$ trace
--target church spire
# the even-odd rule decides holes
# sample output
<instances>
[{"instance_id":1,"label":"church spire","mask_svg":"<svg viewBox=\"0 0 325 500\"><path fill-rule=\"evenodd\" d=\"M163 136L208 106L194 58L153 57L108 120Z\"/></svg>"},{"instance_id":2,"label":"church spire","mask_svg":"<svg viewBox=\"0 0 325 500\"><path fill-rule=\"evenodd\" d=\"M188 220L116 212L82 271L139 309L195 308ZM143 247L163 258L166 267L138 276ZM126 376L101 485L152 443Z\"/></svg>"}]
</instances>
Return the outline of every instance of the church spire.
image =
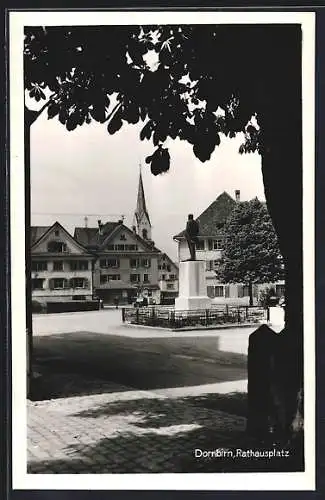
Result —
<instances>
[{"instance_id":1,"label":"church spire","mask_svg":"<svg viewBox=\"0 0 325 500\"><path fill-rule=\"evenodd\" d=\"M137 200L136 210L135 213L136 221L139 222L143 215L145 215L150 223L150 219L148 213L146 205L144 190L142 177L141 166L140 164L139 179L138 189Z\"/></svg>"},{"instance_id":2,"label":"church spire","mask_svg":"<svg viewBox=\"0 0 325 500\"><path fill-rule=\"evenodd\" d=\"M136 208L135 213L135 220L137 227L137 231L140 236L146 239L151 239L151 224L149 216L146 205L142 176L141 167L140 163L139 179Z\"/></svg>"}]
</instances>

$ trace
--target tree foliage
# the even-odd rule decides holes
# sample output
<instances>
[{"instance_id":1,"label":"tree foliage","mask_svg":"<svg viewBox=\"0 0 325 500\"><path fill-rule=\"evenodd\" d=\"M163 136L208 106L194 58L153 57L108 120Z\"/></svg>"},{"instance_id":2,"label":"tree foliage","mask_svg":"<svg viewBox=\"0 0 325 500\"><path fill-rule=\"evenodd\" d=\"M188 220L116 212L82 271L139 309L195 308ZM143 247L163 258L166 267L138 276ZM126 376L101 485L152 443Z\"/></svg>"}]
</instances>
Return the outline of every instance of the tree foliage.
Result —
<instances>
[{"instance_id":1,"label":"tree foliage","mask_svg":"<svg viewBox=\"0 0 325 500\"><path fill-rule=\"evenodd\" d=\"M265 205L256 198L251 201L238 203L227 220L223 229L223 255L216 273L219 280L223 282L244 283L250 287L254 283L272 283L284 277L283 265L277 238L272 222Z\"/></svg>"},{"instance_id":2,"label":"tree foliage","mask_svg":"<svg viewBox=\"0 0 325 500\"><path fill-rule=\"evenodd\" d=\"M140 135L141 140L151 140L155 148L150 158L153 173L158 174L169 169L169 157L167 149L162 147L167 138L184 140L192 145L194 155L202 162L209 160L214 150L220 143L222 134L233 137L239 132L244 132L245 140L239 152L263 151L263 133L257 124L261 114L266 110L268 91L277 92L278 86L272 70L274 58L273 43L275 38L284 37L284 28L268 26L232 26L200 25L170 26L153 26L32 27L25 30L24 62L25 66L25 87L30 97L40 101L48 99L45 104L49 119L57 118L70 131L81 125L93 122L106 123L109 134L113 134L122 128L123 123L144 123ZM258 42L264 45L263 59L256 62L254 56Z\"/></svg>"}]
</instances>

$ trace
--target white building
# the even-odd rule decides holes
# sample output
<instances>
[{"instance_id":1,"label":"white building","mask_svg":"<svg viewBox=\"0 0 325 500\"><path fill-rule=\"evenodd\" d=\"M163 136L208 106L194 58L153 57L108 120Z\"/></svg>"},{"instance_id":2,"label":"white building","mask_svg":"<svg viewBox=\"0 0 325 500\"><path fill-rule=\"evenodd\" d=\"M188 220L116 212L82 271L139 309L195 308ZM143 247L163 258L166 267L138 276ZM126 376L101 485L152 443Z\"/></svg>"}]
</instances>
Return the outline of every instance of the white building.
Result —
<instances>
[{"instance_id":1,"label":"white building","mask_svg":"<svg viewBox=\"0 0 325 500\"><path fill-rule=\"evenodd\" d=\"M93 263L96 257L76 240L56 221L52 226L35 226L31 227L31 255L32 259L31 270L32 299L40 303L65 301L74 300L91 300L93 294L92 275Z\"/></svg>"},{"instance_id":2,"label":"white building","mask_svg":"<svg viewBox=\"0 0 325 500\"><path fill-rule=\"evenodd\" d=\"M223 240L222 239L222 228L227 218L237 203L240 202L240 190L235 190L235 200L226 192L224 192L216 198L202 214L196 219L199 224L199 243L196 248L196 259L206 261L206 269L205 274L207 290L207 295L213 299L213 302L220 304L236 304L249 305L249 292L248 287L241 284L234 283L224 284L219 282L216 276L215 270L218 266L222 253ZM190 255L187 242L185 236L185 230L173 237L178 244L178 256L179 262L189 259ZM284 296L284 281L280 281L275 284L259 284L253 285L253 291L254 303L257 304L260 291L264 288L271 286L275 288L277 296Z\"/></svg>"}]
</instances>

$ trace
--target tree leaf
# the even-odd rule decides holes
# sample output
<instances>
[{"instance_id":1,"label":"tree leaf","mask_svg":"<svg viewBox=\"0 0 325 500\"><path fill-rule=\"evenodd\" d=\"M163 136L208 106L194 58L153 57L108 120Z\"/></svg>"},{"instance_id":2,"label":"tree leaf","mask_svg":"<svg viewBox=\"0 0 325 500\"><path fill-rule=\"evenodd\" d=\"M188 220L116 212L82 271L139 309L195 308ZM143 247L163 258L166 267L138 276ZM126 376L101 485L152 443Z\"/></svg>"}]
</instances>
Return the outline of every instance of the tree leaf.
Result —
<instances>
[{"instance_id":1,"label":"tree leaf","mask_svg":"<svg viewBox=\"0 0 325 500\"><path fill-rule=\"evenodd\" d=\"M103 104L101 105L95 104L92 109L89 110L89 112L92 118L96 121L100 123L104 123L106 118L106 114L105 105Z\"/></svg>"},{"instance_id":2,"label":"tree leaf","mask_svg":"<svg viewBox=\"0 0 325 500\"><path fill-rule=\"evenodd\" d=\"M116 113L109 122L107 126L107 131L108 129L109 134L113 135L115 133L121 128L123 123L121 119L118 115L118 113Z\"/></svg>"}]
</instances>

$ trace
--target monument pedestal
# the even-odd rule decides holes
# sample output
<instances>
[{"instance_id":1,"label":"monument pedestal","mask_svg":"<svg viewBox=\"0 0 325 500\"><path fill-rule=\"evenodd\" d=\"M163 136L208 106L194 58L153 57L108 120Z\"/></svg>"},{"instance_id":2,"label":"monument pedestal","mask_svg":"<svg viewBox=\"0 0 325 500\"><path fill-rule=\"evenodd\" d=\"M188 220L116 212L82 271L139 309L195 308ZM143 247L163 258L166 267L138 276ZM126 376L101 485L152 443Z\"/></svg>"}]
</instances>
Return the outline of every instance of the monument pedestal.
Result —
<instances>
[{"instance_id":1,"label":"monument pedestal","mask_svg":"<svg viewBox=\"0 0 325 500\"><path fill-rule=\"evenodd\" d=\"M175 310L185 310L208 309L211 307L211 299L207 296L206 291L205 269L206 263L205 261L200 261L196 260L194 261L188 261L180 262L179 269L179 295L175 300Z\"/></svg>"}]
</instances>

